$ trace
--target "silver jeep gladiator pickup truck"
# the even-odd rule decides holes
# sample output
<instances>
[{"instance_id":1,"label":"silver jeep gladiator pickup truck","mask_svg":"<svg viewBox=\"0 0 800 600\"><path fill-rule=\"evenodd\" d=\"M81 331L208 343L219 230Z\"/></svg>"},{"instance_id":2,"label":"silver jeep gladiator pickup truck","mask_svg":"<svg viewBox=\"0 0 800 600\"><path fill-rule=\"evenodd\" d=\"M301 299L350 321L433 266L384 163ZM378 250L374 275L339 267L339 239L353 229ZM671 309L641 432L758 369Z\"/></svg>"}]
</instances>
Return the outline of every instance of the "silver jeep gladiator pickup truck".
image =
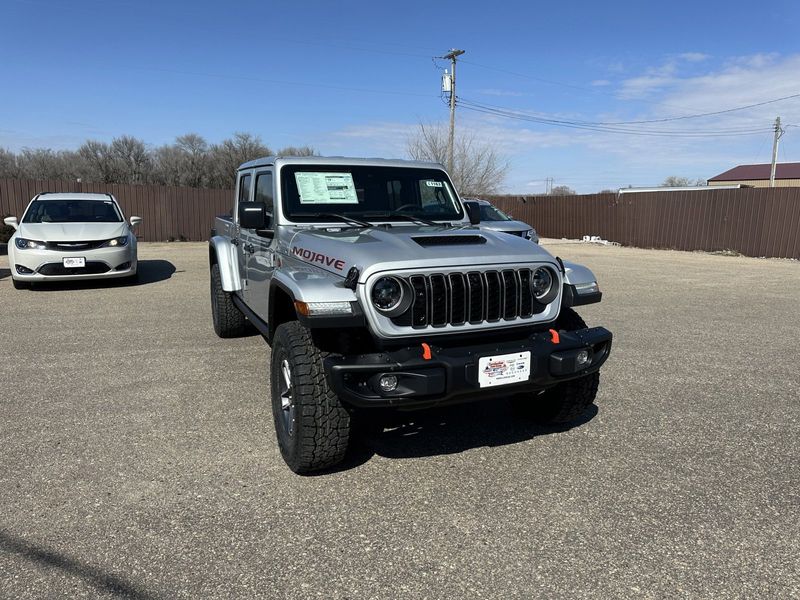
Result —
<instances>
[{"instance_id":1,"label":"silver jeep gladiator pickup truck","mask_svg":"<svg viewBox=\"0 0 800 600\"><path fill-rule=\"evenodd\" d=\"M612 334L603 327L588 328L572 307L601 300L595 275L587 268L558 259L530 240L478 228L479 212L466 210L441 164L393 160L310 157L266 157L239 166L232 217L218 217L209 244L211 303L214 329L220 337L235 337L255 326L271 347L270 387L275 428L281 454L292 471L303 473L332 466L344 458L354 421L375 408L417 409L490 397L510 397L520 412L545 423L566 423L579 417L596 398L600 368L610 354Z\"/></svg>"}]
</instances>

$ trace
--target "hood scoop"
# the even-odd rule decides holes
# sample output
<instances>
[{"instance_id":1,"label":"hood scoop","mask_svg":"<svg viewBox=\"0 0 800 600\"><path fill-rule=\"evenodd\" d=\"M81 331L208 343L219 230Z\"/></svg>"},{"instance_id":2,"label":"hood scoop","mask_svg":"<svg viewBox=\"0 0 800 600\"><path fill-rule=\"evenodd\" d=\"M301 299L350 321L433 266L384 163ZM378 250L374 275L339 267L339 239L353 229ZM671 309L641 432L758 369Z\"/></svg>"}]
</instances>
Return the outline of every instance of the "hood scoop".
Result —
<instances>
[{"instance_id":1,"label":"hood scoop","mask_svg":"<svg viewBox=\"0 0 800 600\"><path fill-rule=\"evenodd\" d=\"M487 243L486 238L480 235L442 235L440 236L420 236L412 237L413 241L423 247L440 246L471 245L478 245Z\"/></svg>"}]
</instances>

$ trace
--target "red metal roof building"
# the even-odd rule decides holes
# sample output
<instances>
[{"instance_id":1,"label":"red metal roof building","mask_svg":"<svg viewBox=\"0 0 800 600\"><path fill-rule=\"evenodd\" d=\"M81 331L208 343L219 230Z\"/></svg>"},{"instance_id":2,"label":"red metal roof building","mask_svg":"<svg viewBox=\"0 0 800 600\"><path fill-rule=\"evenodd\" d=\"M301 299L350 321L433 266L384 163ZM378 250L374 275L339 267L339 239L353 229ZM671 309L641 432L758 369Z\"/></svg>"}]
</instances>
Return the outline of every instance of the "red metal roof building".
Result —
<instances>
[{"instance_id":1,"label":"red metal roof building","mask_svg":"<svg viewBox=\"0 0 800 600\"><path fill-rule=\"evenodd\" d=\"M769 187L771 166L768 162L764 164L756 164L740 165L713 177L708 180L708 186L721 185L741 184L756 187ZM800 187L800 162L780 163L776 165L775 187Z\"/></svg>"}]
</instances>

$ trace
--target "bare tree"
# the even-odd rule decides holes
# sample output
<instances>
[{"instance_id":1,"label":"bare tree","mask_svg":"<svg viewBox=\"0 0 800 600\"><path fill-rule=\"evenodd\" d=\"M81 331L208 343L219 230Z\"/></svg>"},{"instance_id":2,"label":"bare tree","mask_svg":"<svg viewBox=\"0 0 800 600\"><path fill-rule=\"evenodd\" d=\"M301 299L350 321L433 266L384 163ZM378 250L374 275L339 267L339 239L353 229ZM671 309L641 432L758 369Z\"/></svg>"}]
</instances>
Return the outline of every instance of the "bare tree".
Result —
<instances>
[{"instance_id":1,"label":"bare tree","mask_svg":"<svg viewBox=\"0 0 800 600\"><path fill-rule=\"evenodd\" d=\"M24 148L17 157L17 166L21 176L33 179L74 179L77 175L76 153L69 151L54 151L50 149L36 149Z\"/></svg>"},{"instance_id":2,"label":"bare tree","mask_svg":"<svg viewBox=\"0 0 800 600\"><path fill-rule=\"evenodd\" d=\"M564 185L560 185L558 186L554 186L551 190L550 195L574 195L577 193L573 189L568 186Z\"/></svg>"},{"instance_id":3,"label":"bare tree","mask_svg":"<svg viewBox=\"0 0 800 600\"><path fill-rule=\"evenodd\" d=\"M292 146L281 148L277 153L278 156L296 156L300 157L313 156L318 156L319 154L315 149L309 146L296 147Z\"/></svg>"},{"instance_id":4,"label":"bare tree","mask_svg":"<svg viewBox=\"0 0 800 600\"><path fill-rule=\"evenodd\" d=\"M220 144L211 145L210 152L211 161L214 167L211 173L211 183L214 187L229 188L234 187L236 169L243 163L253 159L272 154L271 150L263 144L260 137L247 133L238 132L230 139L223 140Z\"/></svg>"},{"instance_id":5,"label":"bare tree","mask_svg":"<svg viewBox=\"0 0 800 600\"><path fill-rule=\"evenodd\" d=\"M77 154L80 158L82 162L81 169L81 177L87 181L92 181L106 183L113 183L117 182L116 165L109 145L103 142L92 140L88 140L78 149Z\"/></svg>"},{"instance_id":6,"label":"bare tree","mask_svg":"<svg viewBox=\"0 0 800 600\"><path fill-rule=\"evenodd\" d=\"M454 166L450 175L458 191L465 196L479 196L497 193L502 186L509 169L508 161L501 156L493 144L478 140L475 132L457 133L454 145ZM416 132L407 140L407 151L410 157L416 160L425 160L438 162L443 164L447 161L448 139L448 128L440 123L426 125L421 123Z\"/></svg>"},{"instance_id":7,"label":"bare tree","mask_svg":"<svg viewBox=\"0 0 800 600\"><path fill-rule=\"evenodd\" d=\"M686 177L672 176L668 176L662 183L660 187L678 187L701 186L706 185L706 181L702 179L693 180Z\"/></svg>"},{"instance_id":8,"label":"bare tree","mask_svg":"<svg viewBox=\"0 0 800 600\"><path fill-rule=\"evenodd\" d=\"M120 183L128 183L137 184L146 182L150 171L151 159L144 142L131 136L121 136L113 139L110 148L111 154L116 164L120 179Z\"/></svg>"},{"instance_id":9,"label":"bare tree","mask_svg":"<svg viewBox=\"0 0 800 600\"><path fill-rule=\"evenodd\" d=\"M16 155L12 152L4 148L0 148L0 178L15 178L19 177L19 172Z\"/></svg>"}]
</instances>

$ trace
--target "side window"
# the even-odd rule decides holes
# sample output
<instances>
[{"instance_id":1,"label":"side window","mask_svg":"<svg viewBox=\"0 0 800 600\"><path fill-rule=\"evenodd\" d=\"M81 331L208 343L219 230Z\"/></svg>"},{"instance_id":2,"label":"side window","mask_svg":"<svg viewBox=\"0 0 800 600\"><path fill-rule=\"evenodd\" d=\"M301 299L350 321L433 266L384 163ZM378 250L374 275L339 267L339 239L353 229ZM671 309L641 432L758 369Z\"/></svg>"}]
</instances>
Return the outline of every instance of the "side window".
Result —
<instances>
[{"instance_id":1,"label":"side window","mask_svg":"<svg viewBox=\"0 0 800 600\"><path fill-rule=\"evenodd\" d=\"M238 202L245 202L249 201L251 181L253 175L248 174L241 176L239 183L239 189Z\"/></svg>"},{"instance_id":2,"label":"side window","mask_svg":"<svg viewBox=\"0 0 800 600\"><path fill-rule=\"evenodd\" d=\"M273 177L272 172L263 172L256 175L255 194L254 200L257 202L264 202L266 205L266 211L268 218L268 223L270 226L272 222L274 197L273 190Z\"/></svg>"}]
</instances>

